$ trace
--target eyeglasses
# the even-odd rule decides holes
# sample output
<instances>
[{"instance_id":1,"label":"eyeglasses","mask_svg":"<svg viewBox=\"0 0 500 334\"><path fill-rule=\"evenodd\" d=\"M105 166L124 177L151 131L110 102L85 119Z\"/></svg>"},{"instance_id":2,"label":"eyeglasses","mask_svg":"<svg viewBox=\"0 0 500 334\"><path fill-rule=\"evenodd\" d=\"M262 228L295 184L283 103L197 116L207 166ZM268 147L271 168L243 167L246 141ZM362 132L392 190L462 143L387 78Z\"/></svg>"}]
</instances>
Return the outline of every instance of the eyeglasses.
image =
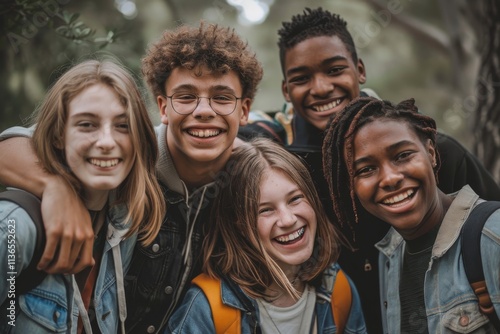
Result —
<instances>
[{"instance_id":1,"label":"eyeglasses","mask_svg":"<svg viewBox=\"0 0 500 334\"><path fill-rule=\"evenodd\" d=\"M171 99L171 104L175 112L182 115L187 115L192 113L196 109L200 102L200 98L206 98L209 100L209 104L213 111L218 114L223 116L228 115L234 112L238 100L242 98L229 93L219 94L213 96L207 97L202 97L195 94L176 93L166 97Z\"/></svg>"}]
</instances>

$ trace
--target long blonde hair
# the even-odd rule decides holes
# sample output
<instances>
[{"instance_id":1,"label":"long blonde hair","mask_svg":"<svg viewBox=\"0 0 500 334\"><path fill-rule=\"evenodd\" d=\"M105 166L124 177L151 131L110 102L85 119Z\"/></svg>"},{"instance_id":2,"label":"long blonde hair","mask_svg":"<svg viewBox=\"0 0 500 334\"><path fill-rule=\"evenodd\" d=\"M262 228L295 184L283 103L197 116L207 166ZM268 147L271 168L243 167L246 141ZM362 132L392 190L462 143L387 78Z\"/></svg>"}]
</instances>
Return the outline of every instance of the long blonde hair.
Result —
<instances>
[{"instance_id":1,"label":"long blonde hair","mask_svg":"<svg viewBox=\"0 0 500 334\"><path fill-rule=\"evenodd\" d=\"M68 108L70 101L88 87L98 84L104 84L113 90L118 96L125 109L129 122L129 131L134 154L133 165L129 174L116 191L116 203L125 203L128 207L128 213L127 220L131 221L130 228L126 236L139 232L141 241L146 245L151 243L160 229L165 210L165 202L155 174L155 166L158 155L158 148L155 132L140 92L131 74L115 62L108 60L87 60L76 65L63 74L48 91L45 98L35 114L36 127L32 139L33 147L39 159L40 165L49 173L61 175L71 186L76 193L81 195L81 184L68 167L64 153L64 137L65 127L68 117Z\"/></svg>"},{"instance_id":2,"label":"long blonde hair","mask_svg":"<svg viewBox=\"0 0 500 334\"><path fill-rule=\"evenodd\" d=\"M323 271L339 257L339 237L332 224L328 221L308 170L301 160L270 140L259 138L237 148L228 163L225 177L221 178L217 196L212 211L210 228L204 244L204 271L215 278L223 274L231 278L252 297L273 298L265 292L272 282L276 282L279 286L293 296L298 297L297 291L276 262L271 257L265 249L259 237L257 229L258 210L260 194L260 182L266 170L271 169L282 172L297 184L316 214L317 228L312 256L301 267L298 277L301 281L310 282L320 277Z\"/></svg>"}]
</instances>

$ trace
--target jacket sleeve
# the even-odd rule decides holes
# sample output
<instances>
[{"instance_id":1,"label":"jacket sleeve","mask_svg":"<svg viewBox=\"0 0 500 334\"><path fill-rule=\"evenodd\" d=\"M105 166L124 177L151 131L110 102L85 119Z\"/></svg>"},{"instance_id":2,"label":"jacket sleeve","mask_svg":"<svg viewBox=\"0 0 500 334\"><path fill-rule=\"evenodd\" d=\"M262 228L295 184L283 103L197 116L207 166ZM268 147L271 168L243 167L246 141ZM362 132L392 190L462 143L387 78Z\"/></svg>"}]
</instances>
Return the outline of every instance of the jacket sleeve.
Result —
<instances>
[{"instance_id":1,"label":"jacket sleeve","mask_svg":"<svg viewBox=\"0 0 500 334\"><path fill-rule=\"evenodd\" d=\"M196 286L191 286L180 304L170 318L164 333L167 334L174 334L211 333L215 333L215 329L210 307L209 303L202 290Z\"/></svg>"},{"instance_id":2,"label":"jacket sleeve","mask_svg":"<svg viewBox=\"0 0 500 334\"><path fill-rule=\"evenodd\" d=\"M481 257L486 284L497 315L500 319L500 277L499 273L500 263L500 210L496 210L488 219L483 229L481 239Z\"/></svg>"},{"instance_id":3,"label":"jacket sleeve","mask_svg":"<svg viewBox=\"0 0 500 334\"><path fill-rule=\"evenodd\" d=\"M437 140L437 146L441 159L441 166L438 172L438 186L443 192L448 193L459 191L464 185L469 184L474 191L482 198L488 200L500 200L500 187L494 180L491 174L485 168L479 160L457 141L451 137L442 133L438 133Z\"/></svg>"},{"instance_id":4,"label":"jacket sleeve","mask_svg":"<svg viewBox=\"0 0 500 334\"><path fill-rule=\"evenodd\" d=\"M0 141L13 137L29 137L33 136L34 126L27 128L19 126L15 126L10 128L9 128L0 133Z\"/></svg>"},{"instance_id":5,"label":"jacket sleeve","mask_svg":"<svg viewBox=\"0 0 500 334\"><path fill-rule=\"evenodd\" d=\"M15 285L16 279L20 274L29 264L33 256L35 244L32 240L36 240L36 228L30 217L25 210L13 203L8 201L0 201L0 246L0 279L2 283L0 285L0 305L8 298L11 299L18 297L15 290Z\"/></svg>"}]
</instances>

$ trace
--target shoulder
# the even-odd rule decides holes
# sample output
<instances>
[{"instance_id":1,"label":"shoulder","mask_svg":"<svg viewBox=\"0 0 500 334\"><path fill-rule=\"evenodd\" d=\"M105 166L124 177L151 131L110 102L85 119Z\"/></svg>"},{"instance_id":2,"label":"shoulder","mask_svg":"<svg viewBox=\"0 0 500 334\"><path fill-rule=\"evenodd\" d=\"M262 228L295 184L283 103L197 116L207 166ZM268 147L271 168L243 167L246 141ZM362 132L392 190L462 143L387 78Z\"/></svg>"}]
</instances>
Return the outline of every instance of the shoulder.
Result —
<instances>
[{"instance_id":1,"label":"shoulder","mask_svg":"<svg viewBox=\"0 0 500 334\"><path fill-rule=\"evenodd\" d=\"M26 236L26 239L36 235L36 228L31 218L27 212L23 208L16 204L12 202L8 201L0 201L0 223L1 221L0 228L4 233L11 226L10 230L14 229L16 234L16 239Z\"/></svg>"},{"instance_id":2,"label":"shoulder","mask_svg":"<svg viewBox=\"0 0 500 334\"><path fill-rule=\"evenodd\" d=\"M485 224L485 226L483 230L483 234L492 239L499 247L500 245L500 209L498 209L492 213L488 218Z\"/></svg>"},{"instance_id":3,"label":"shoulder","mask_svg":"<svg viewBox=\"0 0 500 334\"><path fill-rule=\"evenodd\" d=\"M192 285L188 290L182 301L170 318L168 322L168 328L166 333L176 333L205 332L203 329L212 328L211 332L214 332L214 328L210 306L208 301L204 293L199 287Z\"/></svg>"}]
</instances>

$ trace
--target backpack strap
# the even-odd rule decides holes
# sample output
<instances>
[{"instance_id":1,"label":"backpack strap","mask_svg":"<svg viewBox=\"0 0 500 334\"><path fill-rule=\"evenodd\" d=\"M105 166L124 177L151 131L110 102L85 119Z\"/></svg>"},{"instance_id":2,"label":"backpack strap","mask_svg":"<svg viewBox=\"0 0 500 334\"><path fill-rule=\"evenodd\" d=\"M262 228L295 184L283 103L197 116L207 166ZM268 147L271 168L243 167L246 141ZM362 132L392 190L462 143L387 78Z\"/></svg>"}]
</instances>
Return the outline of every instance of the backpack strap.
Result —
<instances>
[{"instance_id":1,"label":"backpack strap","mask_svg":"<svg viewBox=\"0 0 500 334\"><path fill-rule=\"evenodd\" d=\"M34 252L28 267L24 269L16 279L16 294L19 295L28 291L40 284L47 275L44 271L39 271L36 267L41 258L44 248L46 240L45 231L42 218L40 200L35 196L25 191L16 189L10 189L0 193L0 200L10 201L18 205L26 211L31 218L36 228L36 236ZM25 223L23 222L15 222L18 223Z\"/></svg>"},{"instance_id":2,"label":"backpack strap","mask_svg":"<svg viewBox=\"0 0 500 334\"><path fill-rule=\"evenodd\" d=\"M488 317L496 329L500 329L500 322L490 298L486 284L481 257L480 242L483 228L486 221L491 214L500 208L500 202L496 201L487 201L479 204L473 209L463 226L461 232L461 243L463 263L467 278L474 292L478 298L480 311Z\"/></svg>"},{"instance_id":3,"label":"backpack strap","mask_svg":"<svg viewBox=\"0 0 500 334\"><path fill-rule=\"evenodd\" d=\"M241 312L237 309L223 304L221 294L221 281L202 273L193 279L192 283L198 286L203 291L209 302L215 326L216 334L225 334L223 333L237 334L241 333Z\"/></svg>"},{"instance_id":4,"label":"backpack strap","mask_svg":"<svg viewBox=\"0 0 500 334\"><path fill-rule=\"evenodd\" d=\"M347 321L349 317L352 303L352 294L350 285L348 280L343 270L339 270L337 273L332 293L331 300L331 305L334 319L337 329L336 333L342 334L346 326Z\"/></svg>"}]
</instances>

